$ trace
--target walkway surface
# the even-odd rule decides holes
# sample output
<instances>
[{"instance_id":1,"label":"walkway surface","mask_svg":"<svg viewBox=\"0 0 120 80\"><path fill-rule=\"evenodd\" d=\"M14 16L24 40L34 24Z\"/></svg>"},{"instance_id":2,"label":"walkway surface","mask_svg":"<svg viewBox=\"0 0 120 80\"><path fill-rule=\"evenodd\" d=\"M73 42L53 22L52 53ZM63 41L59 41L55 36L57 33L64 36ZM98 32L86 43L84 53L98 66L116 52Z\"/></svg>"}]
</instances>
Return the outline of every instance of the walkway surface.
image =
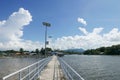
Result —
<instances>
[{"instance_id":1,"label":"walkway surface","mask_svg":"<svg viewBox=\"0 0 120 80\"><path fill-rule=\"evenodd\" d=\"M41 73L40 77L38 78L41 80L65 80L64 76L63 75L62 70L61 70L59 62L56 56L53 56L51 61L49 62L45 68Z\"/></svg>"}]
</instances>

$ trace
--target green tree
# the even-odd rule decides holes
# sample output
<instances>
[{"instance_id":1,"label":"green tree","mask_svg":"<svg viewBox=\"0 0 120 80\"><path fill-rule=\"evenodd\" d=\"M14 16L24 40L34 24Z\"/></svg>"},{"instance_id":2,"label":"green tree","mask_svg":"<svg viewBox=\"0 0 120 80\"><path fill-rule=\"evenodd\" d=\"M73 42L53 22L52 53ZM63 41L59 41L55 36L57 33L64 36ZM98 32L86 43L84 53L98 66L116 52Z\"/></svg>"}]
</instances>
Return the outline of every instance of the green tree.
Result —
<instances>
[{"instance_id":1,"label":"green tree","mask_svg":"<svg viewBox=\"0 0 120 80\"><path fill-rule=\"evenodd\" d=\"M39 53L39 49L36 49L35 51L38 55Z\"/></svg>"},{"instance_id":2,"label":"green tree","mask_svg":"<svg viewBox=\"0 0 120 80\"><path fill-rule=\"evenodd\" d=\"M103 55L120 55L120 44L118 45L113 45L110 47L101 47L96 49L86 50L84 53L84 54L89 55L97 55L101 54L101 51Z\"/></svg>"},{"instance_id":3,"label":"green tree","mask_svg":"<svg viewBox=\"0 0 120 80\"><path fill-rule=\"evenodd\" d=\"M24 51L23 47L22 49L21 47L19 51L23 56Z\"/></svg>"},{"instance_id":4,"label":"green tree","mask_svg":"<svg viewBox=\"0 0 120 80\"><path fill-rule=\"evenodd\" d=\"M105 51L105 47L101 47L97 49L101 52L104 52Z\"/></svg>"},{"instance_id":5,"label":"green tree","mask_svg":"<svg viewBox=\"0 0 120 80\"><path fill-rule=\"evenodd\" d=\"M45 55L45 49L41 48L40 54L41 53L43 55Z\"/></svg>"},{"instance_id":6,"label":"green tree","mask_svg":"<svg viewBox=\"0 0 120 80\"><path fill-rule=\"evenodd\" d=\"M47 51L52 51L52 49L47 47L46 50Z\"/></svg>"}]
</instances>

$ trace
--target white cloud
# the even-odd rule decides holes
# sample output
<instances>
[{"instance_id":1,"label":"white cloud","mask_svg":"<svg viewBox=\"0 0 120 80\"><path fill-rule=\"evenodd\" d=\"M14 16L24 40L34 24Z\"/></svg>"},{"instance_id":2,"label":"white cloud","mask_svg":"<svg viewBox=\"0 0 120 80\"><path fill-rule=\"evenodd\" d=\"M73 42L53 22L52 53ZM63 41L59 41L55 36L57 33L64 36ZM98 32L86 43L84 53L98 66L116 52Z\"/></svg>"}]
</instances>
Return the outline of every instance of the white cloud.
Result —
<instances>
[{"instance_id":1,"label":"white cloud","mask_svg":"<svg viewBox=\"0 0 120 80\"><path fill-rule=\"evenodd\" d=\"M87 23L83 18L78 18L78 22L79 22L84 25L85 25L86 27Z\"/></svg>"},{"instance_id":2,"label":"white cloud","mask_svg":"<svg viewBox=\"0 0 120 80\"><path fill-rule=\"evenodd\" d=\"M100 27L101 28L94 28L93 31L94 34L98 34L104 29Z\"/></svg>"},{"instance_id":3,"label":"white cloud","mask_svg":"<svg viewBox=\"0 0 120 80\"><path fill-rule=\"evenodd\" d=\"M1 23L0 26L0 36L3 36L1 37L0 38L0 43L1 41L3 42L6 41L4 42L14 40L19 40L21 36L22 38L23 34L23 31L22 30L24 26L29 24L32 20L32 16L30 15L29 11L25 10L22 8L20 8L18 12L15 12L11 15L10 16L7 20L1 21L0 22Z\"/></svg>"},{"instance_id":4,"label":"white cloud","mask_svg":"<svg viewBox=\"0 0 120 80\"><path fill-rule=\"evenodd\" d=\"M119 42L120 40L120 30L119 32L118 28L114 28L108 33L103 35L104 38L109 41L114 42Z\"/></svg>"},{"instance_id":5,"label":"white cloud","mask_svg":"<svg viewBox=\"0 0 120 80\"><path fill-rule=\"evenodd\" d=\"M103 29L104 28L94 28L92 32L85 31L87 30L84 28L79 28L81 32L82 31L85 35L84 36L82 35L69 36L67 37L68 36L64 37L66 36L57 39L54 44L55 48L63 49L74 48L79 48L88 49L92 49L104 46L109 46L113 45L120 44L120 32L117 28L113 28L109 33L105 33L103 34L101 33Z\"/></svg>"},{"instance_id":6,"label":"white cloud","mask_svg":"<svg viewBox=\"0 0 120 80\"><path fill-rule=\"evenodd\" d=\"M84 33L86 36L88 33L85 28L79 27L78 29Z\"/></svg>"},{"instance_id":7,"label":"white cloud","mask_svg":"<svg viewBox=\"0 0 120 80\"><path fill-rule=\"evenodd\" d=\"M34 42L27 40L25 40L21 38L23 35L23 28L27 25L29 25L32 20L32 17L29 11L24 9L25 8L20 8L19 11L15 12L12 13L7 20L0 21L0 49L4 49L2 50L9 49L18 49L22 47L23 48L29 50L34 50L32 49L43 47L40 45L43 45L39 42Z\"/></svg>"}]
</instances>

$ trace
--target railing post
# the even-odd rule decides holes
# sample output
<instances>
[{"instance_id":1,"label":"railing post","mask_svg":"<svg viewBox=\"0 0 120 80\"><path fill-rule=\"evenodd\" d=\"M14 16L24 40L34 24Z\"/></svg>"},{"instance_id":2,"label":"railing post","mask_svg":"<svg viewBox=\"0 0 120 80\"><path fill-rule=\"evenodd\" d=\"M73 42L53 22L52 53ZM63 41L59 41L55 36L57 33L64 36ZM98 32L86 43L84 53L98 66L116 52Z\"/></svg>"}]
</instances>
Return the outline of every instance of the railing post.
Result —
<instances>
[{"instance_id":1,"label":"railing post","mask_svg":"<svg viewBox=\"0 0 120 80\"><path fill-rule=\"evenodd\" d=\"M21 80L21 72L19 72L19 80Z\"/></svg>"}]
</instances>

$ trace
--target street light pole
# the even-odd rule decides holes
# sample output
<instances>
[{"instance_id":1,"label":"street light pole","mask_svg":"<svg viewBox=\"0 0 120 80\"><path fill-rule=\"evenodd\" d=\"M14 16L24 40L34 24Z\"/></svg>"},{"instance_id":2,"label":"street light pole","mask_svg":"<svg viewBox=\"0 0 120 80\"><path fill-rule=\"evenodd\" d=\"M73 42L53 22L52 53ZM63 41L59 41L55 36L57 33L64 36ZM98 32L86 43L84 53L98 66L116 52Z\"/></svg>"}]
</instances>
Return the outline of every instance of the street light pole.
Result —
<instances>
[{"instance_id":1,"label":"street light pole","mask_svg":"<svg viewBox=\"0 0 120 80\"><path fill-rule=\"evenodd\" d=\"M47 56L46 53L48 51L46 51L47 39L47 26L45 26L45 58Z\"/></svg>"},{"instance_id":2,"label":"street light pole","mask_svg":"<svg viewBox=\"0 0 120 80\"><path fill-rule=\"evenodd\" d=\"M47 27L50 27L52 25L50 23L44 22L43 23L44 27L45 25L45 58L47 56L46 52L47 53L46 47L48 42L47 41Z\"/></svg>"}]
</instances>

